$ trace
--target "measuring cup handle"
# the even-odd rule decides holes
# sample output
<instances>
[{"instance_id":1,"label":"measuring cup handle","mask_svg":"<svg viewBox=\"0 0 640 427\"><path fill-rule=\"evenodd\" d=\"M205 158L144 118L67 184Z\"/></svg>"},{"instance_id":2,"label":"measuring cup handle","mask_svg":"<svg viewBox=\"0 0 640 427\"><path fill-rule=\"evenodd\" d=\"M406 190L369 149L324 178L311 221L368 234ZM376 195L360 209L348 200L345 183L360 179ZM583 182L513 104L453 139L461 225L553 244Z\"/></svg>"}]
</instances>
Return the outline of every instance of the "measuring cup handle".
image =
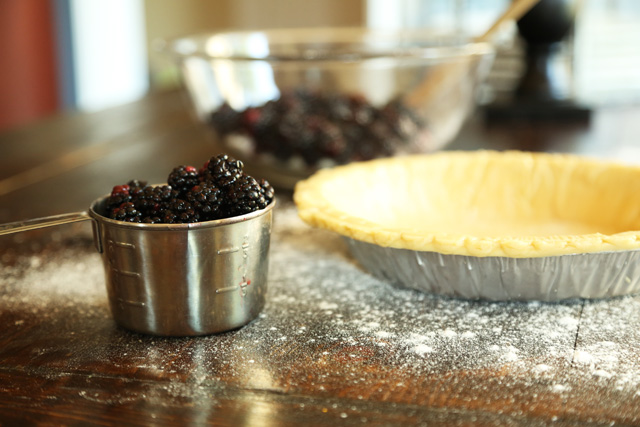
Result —
<instances>
[{"instance_id":1,"label":"measuring cup handle","mask_svg":"<svg viewBox=\"0 0 640 427\"><path fill-rule=\"evenodd\" d=\"M37 229L54 226L77 222L81 221L90 220L91 218L87 212L78 212L74 213L70 213L45 217L3 224L0 225L0 236L19 232Z\"/></svg>"}]
</instances>

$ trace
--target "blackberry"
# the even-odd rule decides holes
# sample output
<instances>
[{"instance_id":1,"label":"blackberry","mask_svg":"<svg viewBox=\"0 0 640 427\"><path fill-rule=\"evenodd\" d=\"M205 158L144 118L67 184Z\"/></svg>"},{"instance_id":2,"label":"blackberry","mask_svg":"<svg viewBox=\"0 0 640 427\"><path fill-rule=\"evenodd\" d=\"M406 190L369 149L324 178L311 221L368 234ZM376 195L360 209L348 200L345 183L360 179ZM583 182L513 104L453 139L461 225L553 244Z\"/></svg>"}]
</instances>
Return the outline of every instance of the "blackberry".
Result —
<instances>
[{"instance_id":1,"label":"blackberry","mask_svg":"<svg viewBox=\"0 0 640 427\"><path fill-rule=\"evenodd\" d=\"M192 166L181 165L173 169L169 176L167 185L155 186L148 186L145 181L132 180L126 184L113 187L111 194L107 198L105 208L106 216L119 221L154 224L159 223L175 224L180 223L192 223L217 219L248 213L266 207L274 198L274 188L265 180L258 181L244 173L242 162L223 154L211 158L199 172Z\"/></svg>"},{"instance_id":2,"label":"blackberry","mask_svg":"<svg viewBox=\"0 0 640 427\"><path fill-rule=\"evenodd\" d=\"M316 167L322 159L330 159L340 164L352 161L382 157L394 154L412 143L427 126L417 112L406 105L399 96L380 106L374 106L361 94L326 93L322 91L299 88L281 94L278 99L269 101L260 107L250 107L242 111L234 112L234 119L220 123L219 117L229 113L229 107L223 106L213 115L218 119L212 121L214 126L223 136L235 133L249 136L253 143L253 150L257 153L267 153L284 162L300 155L310 167ZM319 121L331 123L318 129L314 124Z\"/></svg>"},{"instance_id":3,"label":"blackberry","mask_svg":"<svg viewBox=\"0 0 640 427\"><path fill-rule=\"evenodd\" d=\"M144 188L148 186L148 185L147 181L138 180L134 179L135 180L131 180L126 184L131 188L135 187L140 188Z\"/></svg>"},{"instance_id":4,"label":"blackberry","mask_svg":"<svg viewBox=\"0 0 640 427\"><path fill-rule=\"evenodd\" d=\"M158 202L166 202L172 199L177 198L178 194L178 191L174 189L169 185L162 185L160 186L152 187L151 193L152 199Z\"/></svg>"},{"instance_id":5,"label":"blackberry","mask_svg":"<svg viewBox=\"0 0 640 427\"><path fill-rule=\"evenodd\" d=\"M163 222L161 217L157 216L145 216L147 217L143 217L141 222L143 223L152 224L162 223Z\"/></svg>"},{"instance_id":6,"label":"blackberry","mask_svg":"<svg viewBox=\"0 0 640 427\"><path fill-rule=\"evenodd\" d=\"M128 185L118 185L113 187L110 195L107 199L105 208L109 211L116 207L120 206L124 203L131 201L130 188Z\"/></svg>"},{"instance_id":7,"label":"blackberry","mask_svg":"<svg viewBox=\"0 0 640 427\"><path fill-rule=\"evenodd\" d=\"M381 120L388 124L402 141L407 141L411 139L423 129L426 127L424 120L415 112L398 100L393 100L383 107L380 111Z\"/></svg>"},{"instance_id":8,"label":"blackberry","mask_svg":"<svg viewBox=\"0 0 640 427\"><path fill-rule=\"evenodd\" d=\"M354 114L348 99L346 97L334 94L329 96L326 101L326 106L328 113L329 119L339 122L348 122L354 120Z\"/></svg>"},{"instance_id":9,"label":"blackberry","mask_svg":"<svg viewBox=\"0 0 640 427\"><path fill-rule=\"evenodd\" d=\"M129 192L132 198L132 200L137 198L143 191L144 189L148 187L147 185L147 181L134 180L130 180L127 184L129 187Z\"/></svg>"},{"instance_id":10,"label":"blackberry","mask_svg":"<svg viewBox=\"0 0 640 427\"><path fill-rule=\"evenodd\" d=\"M241 125L240 121L241 117L240 113L233 109L230 105L225 102L220 108L213 112L210 118L213 127L219 131L223 135L235 130Z\"/></svg>"},{"instance_id":11,"label":"blackberry","mask_svg":"<svg viewBox=\"0 0 640 427\"><path fill-rule=\"evenodd\" d=\"M273 140L272 149L269 150L275 157L284 161L296 154L301 154L304 149L313 144L315 136L313 132L307 124L303 113L297 110L293 110L282 115L279 121L274 124L274 131L276 136Z\"/></svg>"},{"instance_id":12,"label":"blackberry","mask_svg":"<svg viewBox=\"0 0 640 427\"><path fill-rule=\"evenodd\" d=\"M147 186L146 181L131 180L127 184L114 186L111 193L106 202L106 210L109 211L120 206L124 203L131 202L135 200Z\"/></svg>"},{"instance_id":13,"label":"blackberry","mask_svg":"<svg viewBox=\"0 0 640 427\"><path fill-rule=\"evenodd\" d=\"M127 222L142 222L142 213L135 207L134 203L130 202L126 202L115 208L111 209L109 217L116 220Z\"/></svg>"},{"instance_id":14,"label":"blackberry","mask_svg":"<svg viewBox=\"0 0 640 427\"><path fill-rule=\"evenodd\" d=\"M181 199L173 199L168 203L166 211L164 211L165 219L170 218L170 223L188 223L199 222L200 216L189 202Z\"/></svg>"},{"instance_id":15,"label":"blackberry","mask_svg":"<svg viewBox=\"0 0 640 427\"><path fill-rule=\"evenodd\" d=\"M257 136L266 133L276 124L279 119L278 107L275 101L269 101L261 107L261 113L256 121L253 126L252 133Z\"/></svg>"},{"instance_id":16,"label":"blackberry","mask_svg":"<svg viewBox=\"0 0 640 427\"><path fill-rule=\"evenodd\" d=\"M374 108L370 105L364 97L360 96L351 96L350 99L350 105L352 109L353 113L353 118L355 122L362 126L368 126L374 121L375 117L375 112Z\"/></svg>"},{"instance_id":17,"label":"blackberry","mask_svg":"<svg viewBox=\"0 0 640 427\"><path fill-rule=\"evenodd\" d=\"M275 192L273 188L267 180L263 179L261 179L259 183L261 188L261 192L265 199L267 203L267 204L271 202L275 196Z\"/></svg>"},{"instance_id":18,"label":"blackberry","mask_svg":"<svg viewBox=\"0 0 640 427\"><path fill-rule=\"evenodd\" d=\"M254 128L258 123L261 119L262 112L261 114L262 109L252 107L245 110L241 113L241 118L242 124L250 130Z\"/></svg>"},{"instance_id":19,"label":"blackberry","mask_svg":"<svg viewBox=\"0 0 640 427\"><path fill-rule=\"evenodd\" d=\"M193 187L186 195L187 200L196 212L200 214L201 220L207 220L218 219L223 216L222 208L223 196L222 191L213 184L208 182L203 182L198 185Z\"/></svg>"},{"instance_id":20,"label":"blackberry","mask_svg":"<svg viewBox=\"0 0 640 427\"><path fill-rule=\"evenodd\" d=\"M266 199L260 184L252 176L243 175L230 185L227 191L226 196L227 196L225 206L228 216L236 216L252 212L266 207L269 203Z\"/></svg>"},{"instance_id":21,"label":"blackberry","mask_svg":"<svg viewBox=\"0 0 640 427\"><path fill-rule=\"evenodd\" d=\"M299 89L290 92L286 92L281 94L280 98L277 99L278 108L281 114L290 111L300 111L306 108L304 102L306 90L304 89Z\"/></svg>"},{"instance_id":22,"label":"blackberry","mask_svg":"<svg viewBox=\"0 0 640 427\"><path fill-rule=\"evenodd\" d=\"M256 144L254 148L258 152L272 152L278 148L281 138L277 131L278 124L282 119L279 111L278 104L274 101L269 101L261 107L262 111L257 121L254 126L247 130Z\"/></svg>"},{"instance_id":23,"label":"blackberry","mask_svg":"<svg viewBox=\"0 0 640 427\"><path fill-rule=\"evenodd\" d=\"M340 128L335 124L323 118L319 118L310 126L315 135L315 145L316 151L320 153L321 157L326 157L334 159L341 159L347 150L347 143Z\"/></svg>"},{"instance_id":24,"label":"blackberry","mask_svg":"<svg viewBox=\"0 0 640 427\"><path fill-rule=\"evenodd\" d=\"M138 209L143 212L143 215L148 216L156 215L166 209L169 201L178 197L179 192L168 185L152 187L150 186L144 188L133 201Z\"/></svg>"},{"instance_id":25,"label":"blackberry","mask_svg":"<svg viewBox=\"0 0 640 427\"><path fill-rule=\"evenodd\" d=\"M396 147L400 145L400 141L398 140L398 136L394 133L392 128L386 123L382 121L375 121L367 130L367 134L372 148L374 148L375 157L385 156L389 156L393 154Z\"/></svg>"},{"instance_id":26,"label":"blackberry","mask_svg":"<svg viewBox=\"0 0 640 427\"><path fill-rule=\"evenodd\" d=\"M225 154L222 154L211 158L207 163L205 172L204 170L204 179L206 182L210 182L220 187L226 187L232 184L237 179L243 176L243 163Z\"/></svg>"},{"instance_id":27,"label":"blackberry","mask_svg":"<svg viewBox=\"0 0 640 427\"><path fill-rule=\"evenodd\" d=\"M160 218L160 222L166 224L170 224L179 223L178 216L177 214L169 210L165 210Z\"/></svg>"},{"instance_id":28,"label":"blackberry","mask_svg":"<svg viewBox=\"0 0 640 427\"><path fill-rule=\"evenodd\" d=\"M185 192L187 191L199 183L199 179L198 170L192 166L188 166L182 165L173 169L169 175L167 181L170 186L175 189L181 192Z\"/></svg>"}]
</instances>

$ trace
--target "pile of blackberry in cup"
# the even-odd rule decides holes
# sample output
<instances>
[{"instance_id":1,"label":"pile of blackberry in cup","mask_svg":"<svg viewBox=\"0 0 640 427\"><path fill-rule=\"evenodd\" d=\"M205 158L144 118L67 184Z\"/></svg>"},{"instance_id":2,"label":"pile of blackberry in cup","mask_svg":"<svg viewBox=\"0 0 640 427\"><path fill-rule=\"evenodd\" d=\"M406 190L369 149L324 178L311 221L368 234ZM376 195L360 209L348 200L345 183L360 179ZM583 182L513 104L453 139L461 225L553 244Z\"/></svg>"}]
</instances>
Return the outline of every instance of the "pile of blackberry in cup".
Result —
<instances>
[{"instance_id":1,"label":"pile of blackberry in cup","mask_svg":"<svg viewBox=\"0 0 640 427\"><path fill-rule=\"evenodd\" d=\"M266 208L274 199L274 188L265 180L257 180L243 172L243 162L234 159L225 154L210 158L200 170L192 166L181 165L173 169L168 177L166 185L150 186L144 181L133 180L123 185L116 185L107 199L105 208L108 217L116 220L135 223L164 224L194 223L232 217L249 213Z\"/></svg>"}]
</instances>

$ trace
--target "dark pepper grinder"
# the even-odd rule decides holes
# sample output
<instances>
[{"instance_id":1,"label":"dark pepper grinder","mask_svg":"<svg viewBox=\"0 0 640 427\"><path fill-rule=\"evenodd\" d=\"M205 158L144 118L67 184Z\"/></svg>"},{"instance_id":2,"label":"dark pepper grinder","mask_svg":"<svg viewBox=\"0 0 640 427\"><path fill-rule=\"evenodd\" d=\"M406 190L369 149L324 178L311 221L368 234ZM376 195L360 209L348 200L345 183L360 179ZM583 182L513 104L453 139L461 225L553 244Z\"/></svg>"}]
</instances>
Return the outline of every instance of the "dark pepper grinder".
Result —
<instances>
[{"instance_id":1,"label":"dark pepper grinder","mask_svg":"<svg viewBox=\"0 0 640 427\"><path fill-rule=\"evenodd\" d=\"M565 40L571 33L575 20L575 0L541 0L517 22L518 32L525 44L526 57L525 62L526 66L525 71L509 102L498 102L487 107L487 117L494 120L507 119L563 120L589 120L591 110L577 104L572 97L571 74L566 67L553 66L562 52Z\"/></svg>"}]
</instances>

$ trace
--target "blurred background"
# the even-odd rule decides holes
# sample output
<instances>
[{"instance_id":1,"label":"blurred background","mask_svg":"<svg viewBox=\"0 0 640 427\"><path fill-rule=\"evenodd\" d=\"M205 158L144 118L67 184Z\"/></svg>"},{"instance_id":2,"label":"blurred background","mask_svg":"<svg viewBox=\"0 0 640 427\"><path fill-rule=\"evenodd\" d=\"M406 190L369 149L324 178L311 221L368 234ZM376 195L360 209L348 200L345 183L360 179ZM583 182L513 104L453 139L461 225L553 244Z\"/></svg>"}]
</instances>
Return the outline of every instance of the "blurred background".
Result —
<instances>
[{"instance_id":1,"label":"blurred background","mask_svg":"<svg viewBox=\"0 0 640 427\"><path fill-rule=\"evenodd\" d=\"M454 29L472 35L481 34L507 6L508 0L214 0L0 0L0 131L63 112L74 111L91 112L134 101L153 91L163 90L180 85L176 66L156 48L160 40L194 33L227 29L244 29L331 26L355 26ZM563 41L562 51L550 66L568 69L570 96L582 105L594 107L640 104L640 3L636 0L576 0L569 2L575 19L571 32ZM513 90L524 69L523 44L514 25L504 30L498 41L498 55L487 83L482 102L488 103Z\"/></svg>"}]
</instances>

